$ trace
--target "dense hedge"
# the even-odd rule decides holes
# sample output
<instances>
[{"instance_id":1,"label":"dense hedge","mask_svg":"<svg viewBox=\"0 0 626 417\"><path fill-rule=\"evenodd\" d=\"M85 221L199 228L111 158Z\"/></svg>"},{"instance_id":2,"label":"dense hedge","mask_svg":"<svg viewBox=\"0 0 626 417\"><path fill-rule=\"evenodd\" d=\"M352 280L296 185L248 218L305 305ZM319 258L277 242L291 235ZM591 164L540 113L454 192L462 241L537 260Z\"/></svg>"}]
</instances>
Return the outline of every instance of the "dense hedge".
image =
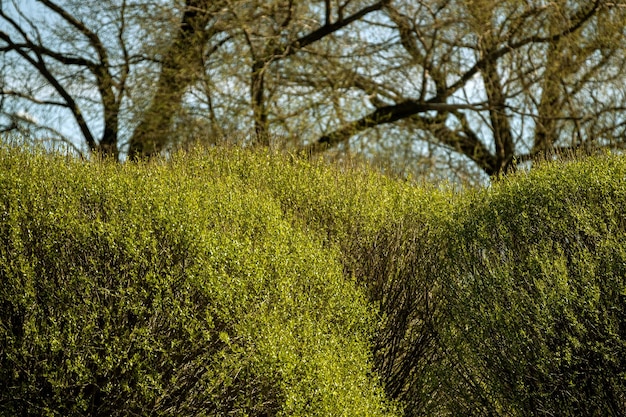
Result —
<instances>
[{"instance_id":1,"label":"dense hedge","mask_svg":"<svg viewBox=\"0 0 626 417\"><path fill-rule=\"evenodd\" d=\"M382 278L385 285L382 297L392 298L382 309L396 323L379 352L385 352L386 360L378 363L389 394L405 403L405 415L499 416L626 416L626 157L607 156L575 162L546 165L527 173L504 178L486 189L466 193L453 200L452 209L419 216L410 215L381 229L371 245L362 249L365 254L361 273L373 283Z\"/></svg>"},{"instance_id":2,"label":"dense hedge","mask_svg":"<svg viewBox=\"0 0 626 417\"><path fill-rule=\"evenodd\" d=\"M215 161L206 156L187 162L115 165L104 162L84 163L34 152L1 149L0 166L0 415L363 415L391 414L371 370L368 345L374 317L360 290L342 276L338 252L292 226L270 194L246 183L238 173L214 172Z\"/></svg>"},{"instance_id":3,"label":"dense hedge","mask_svg":"<svg viewBox=\"0 0 626 417\"><path fill-rule=\"evenodd\" d=\"M617 155L546 166L497 181L486 189L453 193L393 180L359 166L332 166L294 157L224 148L174 155L167 161L144 164L87 163L50 155L3 148L0 156L0 415L10 415L392 415L397 407L407 416L442 415L626 415L626 158Z\"/></svg>"},{"instance_id":4,"label":"dense hedge","mask_svg":"<svg viewBox=\"0 0 626 417\"><path fill-rule=\"evenodd\" d=\"M341 254L344 276L354 280L364 289L372 308L378 311L372 347L375 369L382 380L388 397L400 400L408 416L432 411L431 405L437 401L435 393L430 390L422 377L432 380L431 364L438 352L434 345L433 329L441 319L434 296L440 286L432 272L439 268L438 250L445 224L458 196L448 190L438 190L425 184L420 186L386 177L357 163L343 163L340 167L299 158L286 158L266 153L250 153L235 149L205 150L201 159L184 157L188 166L199 161L216 176L225 174L237 176L247 187L265 190L271 195L295 226L319 237L324 247L337 247Z\"/></svg>"},{"instance_id":5,"label":"dense hedge","mask_svg":"<svg viewBox=\"0 0 626 417\"><path fill-rule=\"evenodd\" d=\"M511 177L458 205L457 216L449 235L448 261L442 271L447 275L446 296L450 310L450 325L441 329L445 345L454 352L451 361L460 363L446 379L449 400L454 405L455 415L559 415L564 416L601 415L626 416L626 159L620 156L597 158L565 164L549 165L525 175Z\"/></svg>"}]
</instances>

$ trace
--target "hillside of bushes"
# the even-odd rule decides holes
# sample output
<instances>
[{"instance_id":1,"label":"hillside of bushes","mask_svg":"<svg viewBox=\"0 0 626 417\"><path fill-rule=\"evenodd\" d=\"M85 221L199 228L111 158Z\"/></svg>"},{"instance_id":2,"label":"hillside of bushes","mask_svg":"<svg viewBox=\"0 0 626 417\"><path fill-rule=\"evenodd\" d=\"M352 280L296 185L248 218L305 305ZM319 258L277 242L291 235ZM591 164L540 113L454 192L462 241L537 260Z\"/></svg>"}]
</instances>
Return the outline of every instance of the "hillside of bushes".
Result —
<instances>
[{"instance_id":1,"label":"hillside of bushes","mask_svg":"<svg viewBox=\"0 0 626 417\"><path fill-rule=\"evenodd\" d=\"M607 155L583 161L552 164L497 181L488 188L458 192L392 179L360 166L336 166L262 151L216 148L176 154L167 160L124 164L96 160L88 162L42 151L4 147L0 149L0 415L354 416L626 415L626 157Z\"/></svg>"}]
</instances>

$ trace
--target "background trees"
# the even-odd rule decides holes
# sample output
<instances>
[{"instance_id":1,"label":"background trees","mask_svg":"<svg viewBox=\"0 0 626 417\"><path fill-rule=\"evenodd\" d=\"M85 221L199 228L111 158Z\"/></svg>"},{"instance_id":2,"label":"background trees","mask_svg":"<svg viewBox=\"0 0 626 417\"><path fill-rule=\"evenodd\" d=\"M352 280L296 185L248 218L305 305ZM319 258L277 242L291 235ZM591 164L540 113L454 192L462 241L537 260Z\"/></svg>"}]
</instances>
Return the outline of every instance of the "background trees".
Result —
<instances>
[{"instance_id":1,"label":"background trees","mask_svg":"<svg viewBox=\"0 0 626 417\"><path fill-rule=\"evenodd\" d=\"M376 24L389 28L389 47L374 67L378 74L366 74L366 81L358 80L358 88L373 95L372 109L340 128L327 133L316 141L335 147L353 139L354 133L389 125L385 130L398 131L402 142L414 153L416 143L435 145L425 152L451 152L461 155L486 174L496 175L514 167L517 161L531 158L540 153L615 143L623 128L623 96L619 79L623 78L623 7L608 2L552 2L548 4L511 1L449 1L445 2L413 2L409 4L391 3L385 9L388 20Z\"/></svg>"},{"instance_id":2,"label":"background trees","mask_svg":"<svg viewBox=\"0 0 626 417\"><path fill-rule=\"evenodd\" d=\"M3 2L0 17L0 56L2 67L2 129L39 129L39 136L64 140L81 152L100 151L113 155L148 156L198 140L214 142L219 138L317 152L361 155L388 163L392 169L406 173L426 172L477 178L505 173L526 161L564 151L588 151L601 147L621 147L624 130L624 29L626 6L620 2L601 0L541 2L480 0L429 0L406 2L387 0L308 1L202 0L168 1L112 0L93 2L36 0Z\"/></svg>"}]
</instances>

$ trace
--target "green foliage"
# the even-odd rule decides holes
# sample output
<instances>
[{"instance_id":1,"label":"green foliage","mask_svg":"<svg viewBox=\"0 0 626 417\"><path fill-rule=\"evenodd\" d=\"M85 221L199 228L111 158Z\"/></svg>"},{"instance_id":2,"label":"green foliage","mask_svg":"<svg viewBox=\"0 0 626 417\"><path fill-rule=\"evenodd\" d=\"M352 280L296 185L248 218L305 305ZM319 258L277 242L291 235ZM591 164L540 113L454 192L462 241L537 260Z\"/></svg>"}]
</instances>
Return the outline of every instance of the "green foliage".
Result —
<instances>
[{"instance_id":1,"label":"green foliage","mask_svg":"<svg viewBox=\"0 0 626 417\"><path fill-rule=\"evenodd\" d=\"M436 245L430 245L430 241L438 242L442 221L451 211L451 193L391 179L362 166L347 164L339 167L298 158L285 158L265 152L252 154L236 149L203 150L203 163L211 162L210 170L218 176L225 174L238 176L248 187L267 190L295 225L321 240L323 246L339 248L345 278L355 280L364 290L371 305L378 313L372 345L375 367L383 382L387 396L400 400L408 416L415 410L423 411L426 404L432 404L433 392L425 387L433 376L429 370L429 364L437 353L434 343L434 324L441 319L433 295L438 292L440 286L431 274L438 268Z\"/></svg>"},{"instance_id":2,"label":"green foliage","mask_svg":"<svg viewBox=\"0 0 626 417\"><path fill-rule=\"evenodd\" d=\"M510 177L459 204L449 235L448 260L442 267L440 278L445 285L450 318L448 325L441 328L442 343L450 353L448 374L442 380L446 385L447 400L455 415L626 415L626 223L623 216L626 211L626 165L623 157L606 157L579 162L546 166L526 175Z\"/></svg>"},{"instance_id":3,"label":"green foliage","mask_svg":"<svg viewBox=\"0 0 626 417\"><path fill-rule=\"evenodd\" d=\"M487 189L456 194L395 180L358 166L337 167L300 158L234 148L207 149L173 155L168 161L119 165L103 161L86 163L49 154L0 149L0 414L5 415L350 415L395 415L400 407L405 416L432 415L626 415L626 208L625 157L612 156L546 166L499 181Z\"/></svg>"},{"instance_id":4,"label":"green foliage","mask_svg":"<svg viewBox=\"0 0 626 417\"><path fill-rule=\"evenodd\" d=\"M248 161L238 161L236 156L206 155L189 158L176 157L169 163L115 165L106 161L85 163L34 152L1 149L0 168L0 414L5 415L353 415L372 416L392 413L372 373L368 345L374 321L362 291L342 276L338 252L299 228L294 228L271 193L252 182L264 182L254 171L261 155L250 155Z\"/></svg>"},{"instance_id":5,"label":"green foliage","mask_svg":"<svg viewBox=\"0 0 626 417\"><path fill-rule=\"evenodd\" d=\"M366 284L370 298L380 309L380 320L374 346L375 362L389 396L402 402L406 416L429 415L626 415L626 242L626 198L624 157L613 156L565 164L546 165L529 173L509 177L486 189L457 195L421 191L424 203L377 227L371 236L352 247L344 259L356 258L354 273Z\"/></svg>"}]
</instances>

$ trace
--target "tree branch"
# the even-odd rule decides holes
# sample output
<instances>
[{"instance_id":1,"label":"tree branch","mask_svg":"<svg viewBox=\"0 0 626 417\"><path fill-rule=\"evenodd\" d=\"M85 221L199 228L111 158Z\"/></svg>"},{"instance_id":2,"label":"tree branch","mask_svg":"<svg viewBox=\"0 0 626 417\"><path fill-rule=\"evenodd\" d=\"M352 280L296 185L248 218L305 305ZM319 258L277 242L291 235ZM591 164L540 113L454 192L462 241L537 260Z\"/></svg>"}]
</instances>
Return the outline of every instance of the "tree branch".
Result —
<instances>
[{"instance_id":1,"label":"tree branch","mask_svg":"<svg viewBox=\"0 0 626 417\"><path fill-rule=\"evenodd\" d=\"M457 90L464 85L483 68L486 62L493 62L501 58L515 50L519 49L531 43L550 43L555 42L579 29L595 14L598 9L600 4L600 0L596 0L588 12L583 14L576 23L565 29L559 33L554 35L545 37L539 36L531 36L516 42L509 42L504 46L494 50L483 57L479 60L454 83L447 87L448 95Z\"/></svg>"},{"instance_id":2,"label":"tree branch","mask_svg":"<svg viewBox=\"0 0 626 417\"><path fill-rule=\"evenodd\" d=\"M484 107L468 104L456 104L440 103L432 99L424 102L420 102L412 100L407 100L397 104L388 106L380 107L368 115L358 120L352 122L334 132L323 136L316 141L304 147L304 151L308 153L314 153L326 150L346 141L356 133L378 125L391 123L422 113L430 111L451 111L467 109L476 110L484 110Z\"/></svg>"},{"instance_id":3,"label":"tree branch","mask_svg":"<svg viewBox=\"0 0 626 417\"><path fill-rule=\"evenodd\" d=\"M108 55L105 48L97 34L90 30L85 24L69 14L66 10L49 0L36 0L56 13L64 20L72 26L74 27L89 40L90 44L95 50L100 60L100 65L107 68L109 65Z\"/></svg>"},{"instance_id":4,"label":"tree branch","mask_svg":"<svg viewBox=\"0 0 626 417\"><path fill-rule=\"evenodd\" d=\"M10 37L3 32L0 32L0 39L4 40L9 45L14 47L13 50L21 56L26 61L32 65L39 73L54 89L63 99L67 103L67 107L74 117L87 143L88 147L92 150L97 149L97 144L78 105L66 89L62 86L57 78L50 72L41 55L34 49L37 59L33 58L25 51L21 48L17 48L15 44Z\"/></svg>"},{"instance_id":5,"label":"tree branch","mask_svg":"<svg viewBox=\"0 0 626 417\"><path fill-rule=\"evenodd\" d=\"M31 102L35 104L42 105L48 105L66 108L68 108L68 104L65 102L50 100L44 100L38 99L34 96L17 91L13 90L0 90L0 96L17 97Z\"/></svg>"},{"instance_id":6,"label":"tree branch","mask_svg":"<svg viewBox=\"0 0 626 417\"><path fill-rule=\"evenodd\" d=\"M344 19L343 18L333 23L326 22L323 26L312 32L296 40L291 46L286 53L290 55L296 52L299 48L303 48L343 28L360 19L370 13L381 9L391 0L381 0L373 4L358 11ZM327 20L329 17L328 12L327 14Z\"/></svg>"}]
</instances>

